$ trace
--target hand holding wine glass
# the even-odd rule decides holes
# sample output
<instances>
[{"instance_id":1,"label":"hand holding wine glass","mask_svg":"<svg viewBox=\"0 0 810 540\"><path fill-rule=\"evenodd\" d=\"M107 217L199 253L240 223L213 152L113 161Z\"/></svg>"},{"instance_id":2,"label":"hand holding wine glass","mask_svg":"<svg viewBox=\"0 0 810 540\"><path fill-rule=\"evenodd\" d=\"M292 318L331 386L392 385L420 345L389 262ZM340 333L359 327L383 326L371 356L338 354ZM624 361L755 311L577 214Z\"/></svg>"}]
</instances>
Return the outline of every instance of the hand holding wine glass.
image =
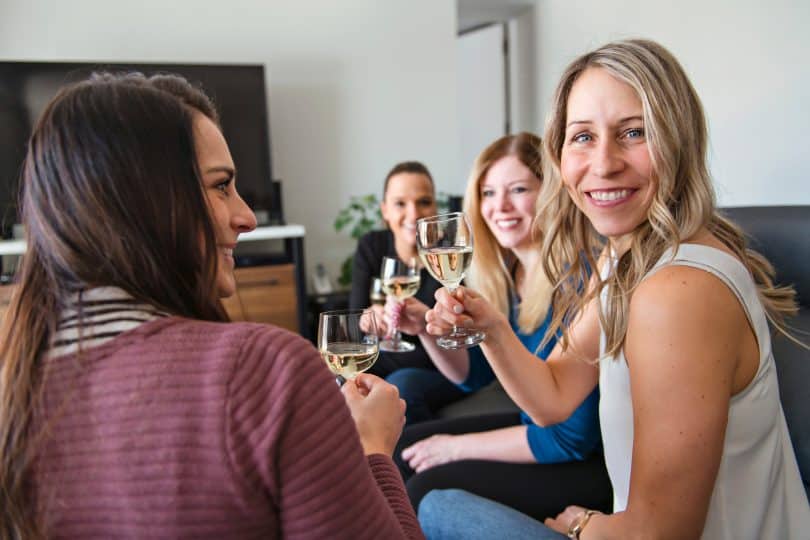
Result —
<instances>
[{"instance_id":1,"label":"hand holding wine glass","mask_svg":"<svg viewBox=\"0 0 810 540\"><path fill-rule=\"evenodd\" d=\"M356 425L364 450L367 455L379 453L391 456L398 440L405 422L405 414L406 404L399 396L398 389L393 385L376 376L369 374L359 374L353 383L345 384L341 388Z\"/></svg>"},{"instance_id":2,"label":"hand holding wine glass","mask_svg":"<svg viewBox=\"0 0 810 540\"><path fill-rule=\"evenodd\" d=\"M460 285L452 295L444 288L437 290L435 296L436 304L424 314L427 333L438 336L450 332L454 326L464 326L471 325L489 335L497 334L503 331L512 332L511 326L507 317L496 307L475 291Z\"/></svg>"},{"instance_id":3,"label":"hand holding wine glass","mask_svg":"<svg viewBox=\"0 0 810 540\"><path fill-rule=\"evenodd\" d=\"M393 257L384 257L382 262L381 271L382 287L387 297L392 298L401 305L404 300L416 294L420 286L420 280L419 269L415 258L405 262ZM391 320L391 338L380 343L380 350L391 352L406 352L413 351L415 347L412 343L401 340L401 334L397 325L399 313Z\"/></svg>"},{"instance_id":4,"label":"hand holding wine glass","mask_svg":"<svg viewBox=\"0 0 810 540\"><path fill-rule=\"evenodd\" d=\"M472 260L473 250L472 230L466 217L462 212L448 214L424 218L417 221L417 246L419 254L426 268L435 279L443 284L451 295L460 284ZM480 343L485 337L484 332L473 328L467 328L454 326L450 333L439 337L436 341L438 345L446 349L455 349L469 347Z\"/></svg>"},{"instance_id":5,"label":"hand holding wine glass","mask_svg":"<svg viewBox=\"0 0 810 540\"><path fill-rule=\"evenodd\" d=\"M318 339L318 349L328 368L337 376L350 380L371 367L377 359L379 351L376 317L371 309L363 310L343 310L323 312L319 316Z\"/></svg>"}]
</instances>

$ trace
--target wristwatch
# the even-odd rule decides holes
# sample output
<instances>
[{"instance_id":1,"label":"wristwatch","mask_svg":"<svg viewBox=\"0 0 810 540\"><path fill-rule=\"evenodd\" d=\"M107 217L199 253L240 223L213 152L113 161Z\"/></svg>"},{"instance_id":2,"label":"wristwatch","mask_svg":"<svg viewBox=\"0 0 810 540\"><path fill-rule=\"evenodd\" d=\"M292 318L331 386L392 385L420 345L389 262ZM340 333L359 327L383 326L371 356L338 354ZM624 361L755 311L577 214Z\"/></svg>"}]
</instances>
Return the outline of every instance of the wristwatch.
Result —
<instances>
[{"instance_id":1,"label":"wristwatch","mask_svg":"<svg viewBox=\"0 0 810 540\"><path fill-rule=\"evenodd\" d=\"M592 515L601 512L594 510L585 510L570 524L567 534L568 538L574 540L579 540L582 531L590 520Z\"/></svg>"}]
</instances>

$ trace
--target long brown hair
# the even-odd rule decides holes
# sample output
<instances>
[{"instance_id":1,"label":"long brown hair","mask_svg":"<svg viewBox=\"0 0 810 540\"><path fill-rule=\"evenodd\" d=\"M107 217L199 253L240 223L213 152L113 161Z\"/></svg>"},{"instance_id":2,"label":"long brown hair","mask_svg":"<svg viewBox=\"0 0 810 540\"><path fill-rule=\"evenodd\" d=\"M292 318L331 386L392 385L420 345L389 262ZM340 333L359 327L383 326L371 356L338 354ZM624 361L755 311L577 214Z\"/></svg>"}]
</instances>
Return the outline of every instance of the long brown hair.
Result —
<instances>
[{"instance_id":1,"label":"long brown hair","mask_svg":"<svg viewBox=\"0 0 810 540\"><path fill-rule=\"evenodd\" d=\"M773 282L773 268L761 255L749 249L742 230L717 212L715 196L706 158L708 136L704 112L698 96L678 61L662 45L646 40L628 40L610 43L575 60L565 71L555 93L544 140L544 162L546 178L541 196L540 220L544 223L543 261L547 273L556 285L553 303L554 315L548 332L562 331L564 347L569 343L565 321L573 320L593 298L600 303L599 292L607 286L607 304L599 309L602 327L606 335L605 356L614 357L622 349L626 333L630 298L636 287L667 250L673 250L704 228L718 238L746 267L753 276L768 317L777 329L784 332L784 318L796 313L795 293L791 287L776 287ZM567 104L571 89L582 73L589 68L601 68L631 87L638 94L643 110L643 122L657 187L645 221L633 232L630 249L619 257L614 271L604 280L594 275L598 286L587 291L577 284L588 283L590 269L597 269L594 255L605 248L605 242L573 202L564 187L560 167L567 113Z\"/></svg>"},{"instance_id":2,"label":"long brown hair","mask_svg":"<svg viewBox=\"0 0 810 540\"><path fill-rule=\"evenodd\" d=\"M475 251L467 279L468 284L477 290L503 313L507 315L509 295L515 287L507 260L508 251L501 247L481 215L481 183L496 162L507 156L514 156L533 173L542 184L543 174L541 157L542 141L537 135L525 132L499 138L484 149L475 160L469 177L464 200L464 210L470 220L475 240ZM518 325L523 333L530 333L540 326L547 313L551 297L552 287L544 272L526 268L526 293L521 301L518 312ZM542 231L533 226L533 241L539 251L542 240Z\"/></svg>"},{"instance_id":3,"label":"long brown hair","mask_svg":"<svg viewBox=\"0 0 810 540\"><path fill-rule=\"evenodd\" d=\"M28 242L14 294L0 328L0 539L36 538L42 536L32 503L31 466L42 434L30 432L44 377L38 361L48 349L61 311L74 293L95 286L119 286L136 299L178 316L209 320L227 320L216 291L217 260L213 225L209 216L196 159L192 125L193 116L200 113L218 122L211 100L180 77L101 74L61 90L44 111L31 136L22 174L22 217Z\"/></svg>"}]
</instances>

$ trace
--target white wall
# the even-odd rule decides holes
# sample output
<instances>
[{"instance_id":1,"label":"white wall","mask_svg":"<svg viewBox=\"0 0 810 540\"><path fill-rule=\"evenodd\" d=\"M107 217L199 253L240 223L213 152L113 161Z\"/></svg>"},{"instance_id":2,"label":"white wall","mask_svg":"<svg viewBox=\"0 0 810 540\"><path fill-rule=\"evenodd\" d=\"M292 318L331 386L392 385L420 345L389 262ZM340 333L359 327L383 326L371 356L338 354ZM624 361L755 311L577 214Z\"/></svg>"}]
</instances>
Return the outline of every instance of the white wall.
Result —
<instances>
[{"instance_id":1,"label":"white wall","mask_svg":"<svg viewBox=\"0 0 810 540\"><path fill-rule=\"evenodd\" d=\"M0 58L8 60L93 60L158 62L265 63L267 71L274 176L283 180L285 214L288 221L305 225L307 267L324 261L334 278L339 264L355 247L347 235L333 233L332 223L339 208L347 204L350 194L380 193L384 176L393 163L410 158L424 161L433 172L439 189L460 194L465 181L456 177L458 157L455 57L456 8L454 2L429 0L229 0L143 0L128 2L105 0L0 0Z\"/></svg>"},{"instance_id":2,"label":"white wall","mask_svg":"<svg viewBox=\"0 0 810 540\"><path fill-rule=\"evenodd\" d=\"M536 7L539 104L537 130L541 131L552 93L562 71L573 58L610 40L633 37L652 38L670 49L681 62L702 99L708 118L711 141L711 166L721 204L731 206L775 204L810 204L810 112L810 59L810 3L805 0L682 0L675 2L640 0L539 0Z\"/></svg>"},{"instance_id":3,"label":"white wall","mask_svg":"<svg viewBox=\"0 0 810 540\"><path fill-rule=\"evenodd\" d=\"M536 84L537 80L536 44L535 17L534 7L530 7L508 20L510 72L510 90L511 94L510 111L510 119L511 131L515 133L523 131L538 132L536 124L538 95Z\"/></svg>"},{"instance_id":4,"label":"white wall","mask_svg":"<svg viewBox=\"0 0 810 540\"><path fill-rule=\"evenodd\" d=\"M458 178L467 180L475 159L480 152L493 141L506 133L506 123L505 58L503 53L504 25L497 23L459 36L457 40L457 57L458 129L460 146Z\"/></svg>"}]
</instances>

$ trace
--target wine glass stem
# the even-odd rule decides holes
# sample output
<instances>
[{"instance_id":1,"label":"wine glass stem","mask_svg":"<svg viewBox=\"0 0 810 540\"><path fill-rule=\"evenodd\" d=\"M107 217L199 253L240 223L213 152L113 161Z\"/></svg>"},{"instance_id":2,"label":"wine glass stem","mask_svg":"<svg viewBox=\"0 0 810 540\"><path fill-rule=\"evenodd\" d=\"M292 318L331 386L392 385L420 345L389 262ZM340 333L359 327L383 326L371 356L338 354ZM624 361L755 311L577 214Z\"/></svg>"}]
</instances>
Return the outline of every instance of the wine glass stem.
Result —
<instances>
[{"instance_id":1,"label":"wine glass stem","mask_svg":"<svg viewBox=\"0 0 810 540\"><path fill-rule=\"evenodd\" d=\"M449 292L450 296L455 297L455 291L457 288L457 286L452 287L450 286L446 286L446 288ZM457 327L454 323L451 333L448 335L456 335L457 333Z\"/></svg>"},{"instance_id":2,"label":"wine glass stem","mask_svg":"<svg viewBox=\"0 0 810 540\"><path fill-rule=\"evenodd\" d=\"M399 330L398 324L399 314L397 314L397 318L393 321L392 326L392 334L391 339L393 344L395 348L398 348L401 340L401 334ZM397 301L400 306L401 311L401 302Z\"/></svg>"}]
</instances>

